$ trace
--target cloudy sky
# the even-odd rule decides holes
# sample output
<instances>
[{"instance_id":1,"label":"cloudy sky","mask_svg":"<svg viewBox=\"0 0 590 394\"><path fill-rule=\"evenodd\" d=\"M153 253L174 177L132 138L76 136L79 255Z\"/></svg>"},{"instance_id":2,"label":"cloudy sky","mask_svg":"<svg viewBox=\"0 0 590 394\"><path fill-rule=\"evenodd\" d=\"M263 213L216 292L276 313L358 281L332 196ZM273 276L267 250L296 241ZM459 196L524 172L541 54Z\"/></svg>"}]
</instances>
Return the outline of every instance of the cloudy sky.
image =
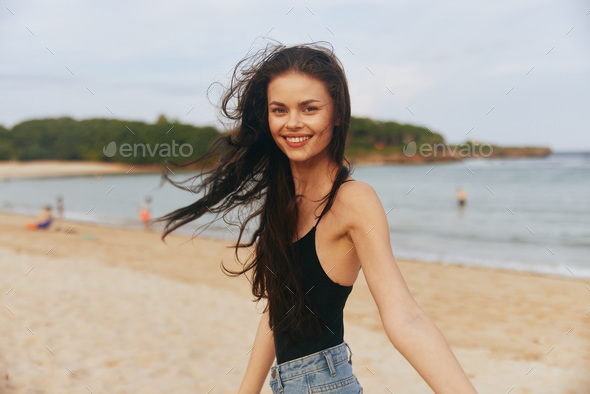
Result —
<instances>
[{"instance_id":1,"label":"cloudy sky","mask_svg":"<svg viewBox=\"0 0 590 394\"><path fill-rule=\"evenodd\" d=\"M9 128L25 119L66 116L77 118L107 117L154 122L159 114L194 125L218 125L216 109L206 98L206 91L213 82L226 82L226 74L252 47L260 48L268 36L289 45L322 40L331 42L347 71L351 91L353 115L424 125L444 135L450 143L459 143L469 139L505 145L545 145L557 150L590 150L590 1L571 0L451 1L329 1L302 3L289 1L108 1L96 2L66 0L40 1L1 0L0 18L0 123Z\"/></svg>"}]
</instances>

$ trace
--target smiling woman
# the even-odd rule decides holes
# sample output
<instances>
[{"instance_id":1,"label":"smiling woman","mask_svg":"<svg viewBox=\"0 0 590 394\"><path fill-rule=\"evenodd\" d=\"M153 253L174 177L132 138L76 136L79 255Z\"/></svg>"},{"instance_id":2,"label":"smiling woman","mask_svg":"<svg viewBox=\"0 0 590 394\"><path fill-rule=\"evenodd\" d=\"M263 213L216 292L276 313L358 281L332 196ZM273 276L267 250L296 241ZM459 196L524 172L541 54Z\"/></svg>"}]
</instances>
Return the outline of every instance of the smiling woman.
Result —
<instances>
[{"instance_id":1,"label":"smiling woman","mask_svg":"<svg viewBox=\"0 0 590 394\"><path fill-rule=\"evenodd\" d=\"M352 369L352 353L344 339L343 309L361 268L377 305L387 336L436 392L473 393L473 388L439 330L412 298L393 256L385 212L374 190L366 183L354 182L345 163L344 148L350 120L350 99L344 70L331 49L316 44L290 47L269 45L265 50L238 63L234 71L231 84L222 100L222 113L236 124L234 131L216 141L201 162L217 156L219 166L184 182L170 182L186 190L185 182L199 180L191 192L201 197L191 205L176 210L159 219L167 222L163 237L179 227L210 212L226 216L233 208L247 208L249 213L240 224L240 233L235 248L256 248L251 257L238 272L225 269L229 275L249 274L255 300L267 299L267 303L259 324L246 373L239 393L259 393L270 369L270 385L274 393L330 392L361 393L362 388ZM259 225L248 243L240 243L247 223L259 219Z\"/></svg>"}]
</instances>

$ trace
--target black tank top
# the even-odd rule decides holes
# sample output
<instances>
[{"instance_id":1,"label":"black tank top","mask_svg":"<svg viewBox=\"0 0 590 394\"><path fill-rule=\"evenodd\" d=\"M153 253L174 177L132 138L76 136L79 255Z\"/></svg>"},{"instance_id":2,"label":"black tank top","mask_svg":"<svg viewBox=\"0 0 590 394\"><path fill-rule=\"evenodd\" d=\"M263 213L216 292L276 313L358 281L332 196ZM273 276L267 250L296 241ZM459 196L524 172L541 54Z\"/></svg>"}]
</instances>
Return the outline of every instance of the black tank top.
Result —
<instances>
[{"instance_id":1,"label":"black tank top","mask_svg":"<svg viewBox=\"0 0 590 394\"><path fill-rule=\"evenodd\" d=\"M325 212L322 212L313 228L305 235L293 244L300 260L302 275L302 288L306 291L310 301L314 306L325 324L322 335L310 336L293 344L287 345L286 339L275 334L274 338L277 363L279 364L317 352L341 344L344 337L343 311L347 298L352 290L352 286L342 286L332 281L325 272L321 265L316 252L315 235L317 226Z\"/></svg>"}]
</instances>

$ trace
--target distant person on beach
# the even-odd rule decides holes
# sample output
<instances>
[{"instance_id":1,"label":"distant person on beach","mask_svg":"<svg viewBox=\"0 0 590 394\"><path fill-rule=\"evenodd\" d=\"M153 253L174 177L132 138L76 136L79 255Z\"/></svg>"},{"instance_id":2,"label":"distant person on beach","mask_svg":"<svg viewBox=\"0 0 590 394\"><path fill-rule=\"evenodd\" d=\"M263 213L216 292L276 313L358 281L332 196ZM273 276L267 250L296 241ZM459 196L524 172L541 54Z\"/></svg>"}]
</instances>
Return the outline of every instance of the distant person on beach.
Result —
<instances>
[{"instance_id":1,"label":"distant person on beach","mask_svg":"<svg viewBox=\"0 0 590 394\"><path fill-rule=\"evenodd\" d=\"M143 224L145 229L151 229L151 198L147 197L144 201L140 206L139 211L139 217Z\"/></svg>"},{"instance_id":2,"label":"distant person on beach","mask_svg":"<svg viewBox=\"0 0 590 394\"><path fill-rule=\"evenodd\" d=\"M177 187L187 190L186 181L198 185L189 190L199 199L156 220L166 222L162 237L210 212L229 220L228 213L236 207L249 215L239 216L240 232L235 245L237 259L239 248L247 249L249 258L237 272L223 265L225 273L234 276L249 274L254 299L266 301L239 393L259 393L269 372L272 392L285 394L310 392L361 393L362 388L352 369L352 352L344 339L343 309L361 268L379 310L385 332L392 343L437 393L475 393L474 389L441 332L412 297L392 253L386 212L371 185L353 179L344 151L350 120L351 103L345 72L330 45L314 44L289 47L270 43L266 48L240 61L233 71L230 84L221 100L221 113L236 124L231 133L217 138L203 158L181 165L204 164L219 158L219 165L185 181L175 182L165 172L161 175ZM241 242L250 219L258 224L250 239Z\"/></svg>"},{"instance_id":3,"label":"distant person on beach","mask_svg":"<svg viewBox=\"0 0 590 394\"><path fill-rule=\"evenodd\" d=\"M461 207L465 206L467 197L465 192L462 188L458 188L457 191L457 201L459 206Z\"/></svg>"},{"instance_id":4,"label":"distant person on beach","mask_svg":"<svg viewBox=\"0 0 590 394\"><path fill-rule=\"evenodd\" d=\"M35 222L31 222L27 223L26 228L29 229L48 229L52 223L53 219L51 206L46 206L40 214Z\"/></svg>"},{"instance_id":5,"label":"distant person on beach","mask_svg":"<svg viewBox=\"0 0 590 394\"><path fill-rule=\"evenodd\" d=\"M56 230L60 230L63 222L64 208L63 202L63 198L60 196L57 197L56 206L57 215L56 220Z\"/></svg>"}]
</instances>

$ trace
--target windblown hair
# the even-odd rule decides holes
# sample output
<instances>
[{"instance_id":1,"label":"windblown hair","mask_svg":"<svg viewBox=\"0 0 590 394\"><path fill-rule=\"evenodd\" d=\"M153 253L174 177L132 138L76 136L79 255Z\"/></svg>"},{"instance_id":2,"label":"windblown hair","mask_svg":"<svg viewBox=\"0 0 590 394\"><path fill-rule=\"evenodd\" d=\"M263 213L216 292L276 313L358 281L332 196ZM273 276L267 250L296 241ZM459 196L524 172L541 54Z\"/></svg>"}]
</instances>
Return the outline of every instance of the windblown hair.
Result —
<instances>
[{"instance_id":1,"label":"windblown hair","mask_svg":"<svg viewBox=\"0 0 590 394\"><path fill-rule=\"evenodd\" d=\"M289 72L303 73L323 82L334 103L334 128L332 138L327 148L331 159L339 168L330 193L320 200L320 206L325 203L324 211L328 211L332 205L339 187L348 176L350 165L343 155L350 121L350 99L346 77L342 66L330 47L314 44L288 47L278 44L269 44L262 50L240 61L233 71L230 84L221 100L221 114L236 125L229 134L218 138L203 157L180 166L186 166L218 159L217 166L185 181L175 182L163 173L166 179L179 188L188 189L183 185L192 180L191 191L200 196L197 201L157 219L166 222L162 240L171 232L207 213L220 214L227 223L227 214L237 208L249 207L249 215L239 223L240 231L235 247L237 260L239 248L255 247L255 254L242 264L242 269L234 272L221 264L226 274L233 276L248 274L255 302L267 297L270 326L275 333L294 340L312 332L318 333L323 328L317 314L310 313L306 290L301 287L301 271L297 263L293 241L297 236L298 210L293 178L288 157L278 148L271 134L268 119L267 86L273 78ZM259 224L248 242L242 242L247 223L259 218Z\"/></svg>"}]
</instances>

